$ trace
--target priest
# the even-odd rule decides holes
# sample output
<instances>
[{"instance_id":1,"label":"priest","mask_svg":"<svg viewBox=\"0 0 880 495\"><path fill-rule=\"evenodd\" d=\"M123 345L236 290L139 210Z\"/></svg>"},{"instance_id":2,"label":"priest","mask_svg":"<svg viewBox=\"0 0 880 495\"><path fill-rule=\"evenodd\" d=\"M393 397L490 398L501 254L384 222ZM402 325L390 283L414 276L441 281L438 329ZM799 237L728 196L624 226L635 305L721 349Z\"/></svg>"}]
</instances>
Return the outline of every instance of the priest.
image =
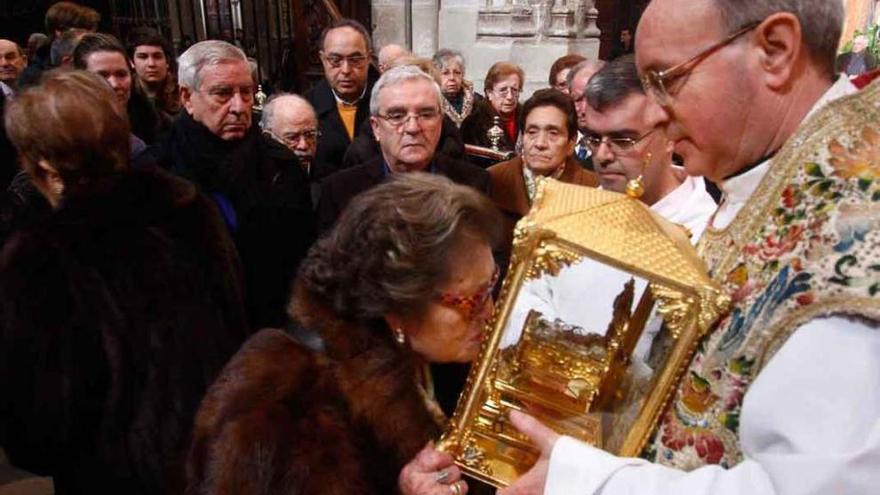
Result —
<instances>
[{"instance_id":1,"label":"priest","mask_svg":"<svg viewBox=\"0 0 880 495\"><path fill-rule=\"evenodd\" d=\"M842 2L823 0L653 0L645 10L636 34L636 62L652 102L645 111L646 122L665 131L690 174L704 176L721 185L724 195L697 247L712 275L733 299L732 308L702 340L640 458L619 458L564 436L560 437L530 417L515 412L510 419L541 448L542 455L535 467L500 494L747 494L877 493L880 480L880 219L880 86L873 84L858 93L847 79L835 75L834 62L844 17Z\"/></svg>"}]
</instances>

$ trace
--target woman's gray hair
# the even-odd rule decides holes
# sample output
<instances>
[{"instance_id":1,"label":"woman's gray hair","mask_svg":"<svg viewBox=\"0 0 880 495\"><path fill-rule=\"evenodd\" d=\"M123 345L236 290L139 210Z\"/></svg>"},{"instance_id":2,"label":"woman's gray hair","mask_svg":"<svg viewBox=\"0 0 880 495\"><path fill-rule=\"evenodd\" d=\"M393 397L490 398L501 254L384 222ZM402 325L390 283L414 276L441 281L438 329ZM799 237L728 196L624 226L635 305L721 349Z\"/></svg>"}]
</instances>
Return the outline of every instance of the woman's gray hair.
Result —
<instances>
[{"instance_id":1,"label":"woman's gray hair","mask_svg":"<svg viewBox=\"0 0 880 495\"><path fill-rule=\"evenodd\" d=\"M444 176L419 172L394 174L391 180L368 190L354 198L343 212L332 231L317 241L300 266L298 280L302 287L327 306L339 317L351 321L379 321L388 312L417 316L423 313L449 275L451 266L456 263L455 252L469 238L497 246L501 233L501 215L490 200L472 187L456 184Z\"/></svg>"},{"instance_id":2,"label":"woman's gray hair","mask_svg":"<svg viewBox=\"0 0 880 495\"><path fill-rule=\"evenodd\" d=\"M403 65L388 70L381 76L374 86L371 93L370 108L370 114L374 116L379 115L379 95L382 90L393 87L405 81L418 80L424 80L430 82L437 97L437 105L439 109L443 97L439 86L434 78L417 67L412 65Z\"/></svg>"},{"instance_id":3,"label":"woman's gray hair","mask_svg":"<svg viewBox=\"0 0 880 495\"><path fill-rule=\"evenodd\" d=\"M833 75L836 56L845 16L845 10L841 0L713 0L721 15L723 28L728 32L732 32L753 22L760 21L775 13L786 12L794 14L800 21L803 41L817 61Z\"/></svg>"},{"instance_id":4,"label":"woman's gray hair","mask_svg":"<svg viewBox=\"0 0 880 495\"><path fill-rule=\"evenodd\" d=\"M440 72L449 61L454 61L458 63L462 71L463 76L465 73L465 60L463 54L457 50L447 49L440 49L435 54L432 60L435 67Z\"/></svg>"},{"instance_id":5,"label":"woman's gray hair","mask_svg":"<svg viewBox=\"0 0 880 495\"><path fill-rule=\"evenodd\" d=\"M235 61L239 60L247 64L248 60L244 52L237 47L227 42L219 40L207 40L196 43L186 50L178 59L178 84L182 87L187 87L193 90L198 90L201 82L201 71L206 66L216 65L231 60Z\"/></svg>"}]
</instances>

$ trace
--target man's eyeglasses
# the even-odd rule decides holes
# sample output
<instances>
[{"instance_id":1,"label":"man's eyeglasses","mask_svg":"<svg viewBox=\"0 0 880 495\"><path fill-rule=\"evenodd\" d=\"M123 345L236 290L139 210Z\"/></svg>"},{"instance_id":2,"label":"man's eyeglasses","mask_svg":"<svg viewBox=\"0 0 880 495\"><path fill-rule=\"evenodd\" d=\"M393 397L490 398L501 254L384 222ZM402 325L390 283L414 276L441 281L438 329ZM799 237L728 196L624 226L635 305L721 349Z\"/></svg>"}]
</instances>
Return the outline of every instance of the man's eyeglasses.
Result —
<instances>
[{"instance_id":1,"label":"man's eyeglasses","mask_svg":"<svg viewBox=\"0 0 880 495\"><path fill-rule=\"evenodd\" d=\"M285 133L279 136L270 130L266 131L275 139L290 147L294 146L300 142L303 138L308 143L313 143L321 135L319 131L315 129L311 129L300 132Z\"/></svg>"},{"instance_id":2,"label":"man's eyeglasses","mask_svg":"<svg viewBox=\"0 0 880 495\"><path fill-rule=\"evenodd\" d=\"M669 92L669 86L671 82L690 73L697 65L718 50L731 43L739 37L760 25L762 21L757 21L748 24L717 43L708 47L689 59L668 69L660 71L650 70L641 75L641 81L646 94L650 94L659 105L665 107L670 106L672 99Z\"/></svg>"},{"instance_id":3,"label":"man's eyeglasses","mask_svg":"<svg viewBox=\"0 0 880 495\"><path fill-rule=\"evenodd\" d=\"M473 294L469 295L464 295L449 293L442 293L438 295L438 301L442 304L457 310L469 321L474 319L483 308L491 296L499 277L500 273L499 267L496 265L491 279Z\"/></svg>"},{"instance_id":4,"label":"man's eyeglasses","mask_svg":"<svg viewBox=\"0 0 880 495\"><path fill-rule=\"evenodd\" d=\"M385 114L377 114L377 116L383 119L391 126L398 129L402 128L411 119L415 119L418 126L421 126L426 123L434 123L440 118L440 112L437 110L431 109L433 110L423 110L413 114L402 112L392 112Z\"/></svg>"},{"instance_id":5,"label":"man's eyeglasses","mask_svg":"<svg viewBox=\"0 0 880 495\"><path fill-rule=\"evenodd\" d=\"M362 54L356 53L356 54L345 56L334 54L324 55L323 59L334 68L341 68L345 62L348 62L349 66L355 68L360 68L366 65L367 61L367 56Z\"/></svg>"},{"instance_id":6,"label":"man's eyeglasses","mask_svg":"<svg viewBox=\"0 0 880 495\"><path fill-rule=\"evenodd\" d=\"M654 130L654 128L641 136L636 138L626 137L612 137L596 135L588 135L583 138L586 144L595 154L604 142L612 152L616 154L624 154L631 151L635 146L638 143L651 134Z\"/></svg>"}]
</instances>

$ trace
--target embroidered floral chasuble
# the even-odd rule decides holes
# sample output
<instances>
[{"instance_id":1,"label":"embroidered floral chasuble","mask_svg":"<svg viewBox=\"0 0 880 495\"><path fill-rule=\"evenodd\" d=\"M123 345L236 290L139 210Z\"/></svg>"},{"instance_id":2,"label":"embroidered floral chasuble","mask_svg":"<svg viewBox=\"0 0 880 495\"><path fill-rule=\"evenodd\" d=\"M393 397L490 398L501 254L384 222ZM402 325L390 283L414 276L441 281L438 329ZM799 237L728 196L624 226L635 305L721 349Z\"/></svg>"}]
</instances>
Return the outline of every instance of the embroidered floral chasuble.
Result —
<instances>
[{"instance_id":1,"label":"embroidered floral chasuble","mask_svg":"<svg viewBox=\"0 0 880 495\"><path fill-rule=\"evenodd\" d=\"M832 102L806 120L773 160L757 189L726 229L707 229L697 247L713 278L725 287L733 302L731 310L701 342L644 454L649 460L688 471L709 463L732 467L743 459L738 435L739 417L745 392L767 362L797 328L812 319L833 314L856 315L880 321L880 86L877 82L861 92Z\"/></svg>"}]
</instances>

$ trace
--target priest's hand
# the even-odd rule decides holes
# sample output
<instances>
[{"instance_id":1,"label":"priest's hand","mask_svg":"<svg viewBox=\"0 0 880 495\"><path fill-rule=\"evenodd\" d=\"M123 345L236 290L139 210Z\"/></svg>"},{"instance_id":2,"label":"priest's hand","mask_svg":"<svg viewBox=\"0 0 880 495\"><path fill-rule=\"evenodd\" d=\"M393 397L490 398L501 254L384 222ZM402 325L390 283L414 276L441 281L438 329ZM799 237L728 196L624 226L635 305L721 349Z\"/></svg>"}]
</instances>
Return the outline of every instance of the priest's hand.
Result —
<instances>
[{"instance_id":1,"label":"priest's hand","mask_svg":"<svg viewBox=\"0 0 880 495\"><path fill-rule=\"evenodd\" d=\"M461 479L461 471L455 466L453 457L449 454L438 451L434 448L433 444L429 442L402 470L398 479L398 484L400 491L403 495L465 495L468 491L467 483Z\"/></svg>"},{"instance_id":2,"label":"priest's hand","mask_svg":"<svg viewBox=\"0 0 880 495\"><path fill-rule=\"evenodd\" d=\"M518 411L511 411L510 420L514 427L529 438L540 450L541 454L537 462L530 470L508 487L497 492L497 495L542 495L547 477L550 457L554 446L560 435L534 418Z\"/></svg>"}]
</instances>

